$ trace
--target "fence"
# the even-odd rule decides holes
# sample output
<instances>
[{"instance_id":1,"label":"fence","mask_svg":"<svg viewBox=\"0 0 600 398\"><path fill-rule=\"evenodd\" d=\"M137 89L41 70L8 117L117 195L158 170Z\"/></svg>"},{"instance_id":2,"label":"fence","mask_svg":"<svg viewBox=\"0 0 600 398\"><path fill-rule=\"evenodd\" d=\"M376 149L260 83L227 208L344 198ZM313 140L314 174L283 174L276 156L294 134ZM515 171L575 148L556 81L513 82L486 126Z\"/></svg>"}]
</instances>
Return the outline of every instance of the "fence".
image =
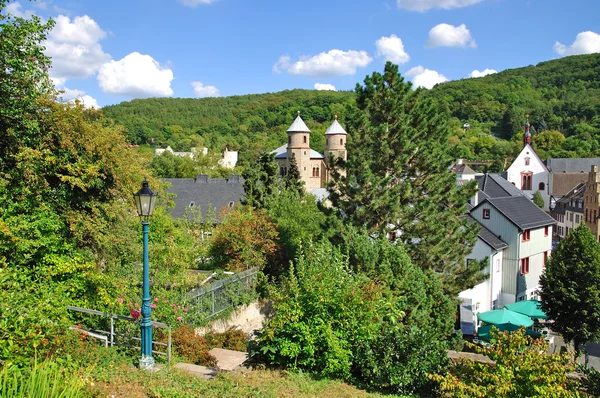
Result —
<instances>
[{"instance_id":1,"label":"fence","mask_svg":"<svg viewBox=\"0 0 600 398\"><path fill-rule=\"evenodd\" d=\"M131 317L113 314L108 314L100 311L71 306L67 306L68 310L102 317L110 319L110 330L108 331L93 329L90 330L77 327L71 328L103 341L106 347L121 346L131 348L141 349L141 338L131 336L125 333L117 333L115 330L115 321L120 320L137 323L137 320ZM156 341L152 341L153 348L152 353L159 355L166 355L169 365L171 361L171 326L167 324L159 322L153 322L153 327L155 327L167 329L167 343ZM153 349L155 346L166 347L166 352ZM139 344L131 344L131 341L137 342Z\"/></svg>"},{"instance_id":2,"label":"fence","mask_svg":"<svg viewBox=\"0 0 600 398\"><path fill-rule=\"evenodd\" d=\"M194 311L199 311L207 314L207 318L211 318L228 309L242 303L244 295L251 294L254 290L253 283L258 272L258 268L252 268L227 278L214 282L208 286L194 289L186 295L186 300Z\"/></svg>"}]
</instances>

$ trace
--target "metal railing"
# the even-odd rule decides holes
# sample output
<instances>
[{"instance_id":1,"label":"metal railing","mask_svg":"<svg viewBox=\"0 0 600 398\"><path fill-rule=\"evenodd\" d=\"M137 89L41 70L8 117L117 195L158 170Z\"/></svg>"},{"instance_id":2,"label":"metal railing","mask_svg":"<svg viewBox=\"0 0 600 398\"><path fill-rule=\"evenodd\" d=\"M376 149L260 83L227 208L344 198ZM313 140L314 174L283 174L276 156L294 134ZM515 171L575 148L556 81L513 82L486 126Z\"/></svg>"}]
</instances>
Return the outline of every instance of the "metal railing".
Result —
<instances>
[{"instance_id":1,"label":"metal railing","mask_svg":"<svg viewBox=\"0 0 600 398\"><path fill-rule=\"evenodd\" d=\"M192 289L186 296L186 300L193 309L207 314L208 319L234 306L239 304L239 298L244 294L250 293L254 290L253 283L258 272L258 268L252 268L221 280L214 282L208 286Z\"/></svg>"},{"instance_id":2,"label":"metal railing","mask_svg":"<svg viewBox=\"0 0 600 398\"><path fill-rule=\"evenodd\" d=\"M141 344L134 345L115 341L121 337L126 341L133 341L140 342L142 338L131 336L125 333L117 333L115 330L115 320L120 320L137 323L139 322L132 317L114 314L110 314L99 311L72 306L67 306L68 310L102 317L109 318L110 322L110 330L108 331L93 329L85 329L78 327L72 327L71 329L79 331L85 334L103 341L106 347L120 346L124 347L137 349L141 350ZM169 364L171 363L171 351L172 347L171 334L171 325L159 322L153 322L153 327L167 329L167 343L156 341L152 341L153 348L152 353L159 355L165 355ZM155 346L166 347L166 352L153 349Z\"/></svg>"}]
</instances>

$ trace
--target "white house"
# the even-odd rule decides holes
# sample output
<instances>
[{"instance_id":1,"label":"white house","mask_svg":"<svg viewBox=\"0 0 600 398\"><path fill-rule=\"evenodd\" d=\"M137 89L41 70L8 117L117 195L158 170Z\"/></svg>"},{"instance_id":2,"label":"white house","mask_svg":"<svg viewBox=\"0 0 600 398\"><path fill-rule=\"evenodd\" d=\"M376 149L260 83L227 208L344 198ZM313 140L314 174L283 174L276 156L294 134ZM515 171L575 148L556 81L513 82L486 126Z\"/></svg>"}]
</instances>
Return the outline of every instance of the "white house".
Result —
<instances>
[{"instance_id":1,"label":"white house","mask_svg":"<svg viewBox=\"0 0 600 398\"><path fill-rule=\"evenodd\" d=\"M537 298L537 291L539 287L539 280L552 249L552 229L555 222L550 216L541 210L525 196L506 196L508 197L487 198L471 209L470 214L474 219L499 239L507 244L502 257L502 283L500 299L497 307L517 301Z\"/></svg>"},{"instance_id":2,"label":"white house","mask_svg":"<svg viewBox=\"0 0 600 398\"><path fill-rule=\"evenodd\" d=\"M530 126L528 121L525 126L524 141L524 146L521 152L506 171L506 179L513 184L531 198L537 190L540 192L544 201L544 210L548 211L550 207L550 203L549 178L550 174L549 170L530 145L531 137L529 130Z\"/></svg>"}]
</instances>

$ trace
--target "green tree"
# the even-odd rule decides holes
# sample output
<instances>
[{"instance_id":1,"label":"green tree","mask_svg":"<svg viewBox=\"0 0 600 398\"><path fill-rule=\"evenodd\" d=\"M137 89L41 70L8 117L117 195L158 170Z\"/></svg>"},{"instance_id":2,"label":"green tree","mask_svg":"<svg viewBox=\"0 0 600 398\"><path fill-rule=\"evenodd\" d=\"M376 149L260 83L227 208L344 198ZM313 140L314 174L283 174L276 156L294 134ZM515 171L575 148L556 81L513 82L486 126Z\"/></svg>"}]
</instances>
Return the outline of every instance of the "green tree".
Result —
<instances>
[{"instance_id":1,"label":"green tree","mask_svg":"<svg viewBox=\"0 0 600 398\"><path fill-rule=\"evenodd\" d=\"M556 149L560 149L566 140L565 136L561 132L553 130L546 130L532 136L532 140L535 145L535 148L547 151L555 150Z\"/></svg>"},{"instance_id":2,"label":"green tree","mask_svg":"<svg viewBox=\"0 0 600 398\"><path fill-rule=\"evenodd\" d=\"M550 319L554 320L553 329L561 334L568 341L573 341L575 348L578 352L582 344L600 337L600 271L600 244L586 225L582 224L566 236L552 253L544 273L540 278L542 307Z\"/></svg>"},{"instance_id":3,"label":"green tree","mask_svg":"<svg viewBox=\"0 0 600 398\"><path fill-rule=\"evenodd\" d=\"M245 195L243 203L256 208L263 208L271 197L279 190L280 181L279 168L274 158L274 155L270 153L265 153L260 156L256 162L245 169L243 174Z\"/></svg>"},{"instance_id":4,"label":"green tree","mask_svg":"<svg viewBox=\"0 0 600 398\"><path fill-rule=\"evenodd\" d=\"M429 99L423 96L423 90L416 90L399 75L397 65L386 63L384 74L376 73L367 77L364 84L356 86L356 105L346 123L350 139L347 144L348 161L339 160L338 169L345 169L345 176L335 172L336 185L330 187L330 198L333 205L348 222L360 228L364 227L375 236L385 236L388 232L399 231L399 239L404 242L414 261L425 269L437 270L447 292L452 295L473 286L483 278L480 267L465 267L464 258L472 249L478 232L476 226L468 224L464 216L468 199L476 192L476 182L457 187L454 175L448 173L448 168L455 160L448 144L449 129L446 122L447 116Z\"/></svg>"},{"instance_id":5,"label":"green tree","mask_svg":"<svg viewBox=\"0 0 600 398\"><path fill-rule=\"evenodd\" d=\"M304 195L306 191L303 180L302 181L295 157L292 157L289 162L290 166L287 174L283 180L285 189L286 188L297 192L300 197Z\"/></svg>"},{"instance_id":6,"label":"green tree","mask_svg":"<svg viewBox=\"0 0 600 398\"><path fill-rule=\"evenodd\" d=\"M542 339L532 340L523 328L513 333L496 333L495 338L489 346L485 347L469 344L478 353L486 356L494 362L480 362L469 359L460 359L454 362L449 372L445 375L429 375L439 383L443 397L469 398L474 397L490 397L507 398L536 397L540 398L549 397L571 397L578 396L575 384L568 381L567 374L573 371L574 367L568 353L547 355L547 345Z\"/></svg>"},{"instance_id":7,"label":"green tree","mask_svg":"<svg viewBox=\"0 0 600 398\"><path fill-rule=\"evenodd\" d=\"M534 204L536 204L539 208L543 209L545 205L544 200L542 196L540 191L539 190L535 192L532 198Z\"/></svg>"},{"instance_id":8,"label":"green tree","mask_svg":"<svg viewBox=\"0 0 600 398\"><path fill-rule=\"evenodd\" d=\"M510 104L505 111L501 121L500 128L501 137L505 139L510 139L515 135L523 132L523 126L526 119L525 113L522 109Z\"/></svg>"}]
</instances>

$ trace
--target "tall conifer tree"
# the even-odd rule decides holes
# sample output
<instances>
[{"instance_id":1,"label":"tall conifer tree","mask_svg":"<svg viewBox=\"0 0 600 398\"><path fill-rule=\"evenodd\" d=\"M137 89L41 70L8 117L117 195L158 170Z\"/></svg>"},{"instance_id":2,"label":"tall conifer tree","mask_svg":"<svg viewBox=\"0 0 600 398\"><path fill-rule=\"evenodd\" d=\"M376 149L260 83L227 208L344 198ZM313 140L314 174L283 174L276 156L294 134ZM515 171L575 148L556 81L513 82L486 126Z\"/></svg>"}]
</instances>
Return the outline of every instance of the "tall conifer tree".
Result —
<instances>
[{"instance_id":1,"label":"tall conifer tree","mask_svg":"<svg viewBox=\"0 0 600 398\"><path fill-rule=\"evenodd\" d=\"M356 84L356 106L351 111L346 123L349 138L347 143L348 161L339 160L334 175L336 182L330 189L330 199L346 220L359 227L365 227L374 236L396 231L398 239L404 243L414 261L422 267L437 270L446 291L453 296L481 281L483 277L480 271L484 264L466 268L464 259L472 250L478 231L476 225L468 223L465 216L467 200L476 192L475 182L457 187L455 175L448 172L455 159L448 145L449 130L446 123L447 117L432 101L424 97L422 89L413 90L411 84L404 82L396 66L388 61L383 74L375 73L365 78L364 85ZM342 168L346 170L345 177L337 171Z\"/></svg>"},{"instance_id":2,"label":"tall conifer tree","mask_svg":"<svg viewBox=\"0 0 600 398\"><path fill-rule=\"evenodd\" d=\"M284 179L284 186L285 188L296 192L302 197L306 191L305 190L304 182L301 179L300 172L298 168L296 159L292 156L289 162L290 166L287 174Z\"/></svg>"}]
</instances>

